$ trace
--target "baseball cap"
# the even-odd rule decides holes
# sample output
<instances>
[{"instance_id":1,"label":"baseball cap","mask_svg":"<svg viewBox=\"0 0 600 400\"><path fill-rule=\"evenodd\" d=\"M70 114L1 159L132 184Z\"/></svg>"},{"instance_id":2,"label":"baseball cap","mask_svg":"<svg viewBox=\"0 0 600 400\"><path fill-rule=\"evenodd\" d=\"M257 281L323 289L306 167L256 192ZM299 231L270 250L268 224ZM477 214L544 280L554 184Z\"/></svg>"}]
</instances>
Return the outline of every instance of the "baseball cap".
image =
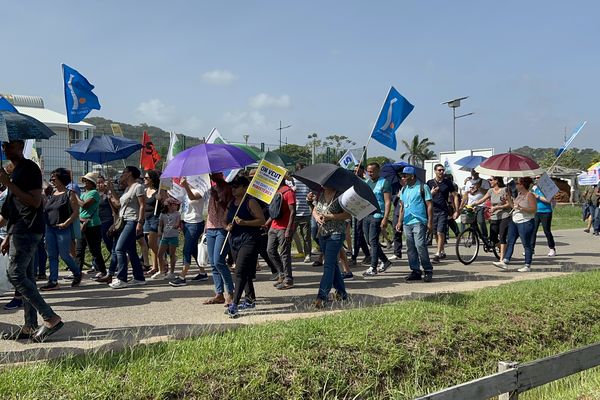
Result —
<instances>
[{"instance_id":1,"label":"baseball cap","mask_svg":"<svg viewBox=\"0 0 600 400\"><path fill-rule=\"evenodd\" d=\"M402 171L401 173L404 174L409 175L415 175L415 168L412 166L405 166Z\"/></svg>"}]
</instances>

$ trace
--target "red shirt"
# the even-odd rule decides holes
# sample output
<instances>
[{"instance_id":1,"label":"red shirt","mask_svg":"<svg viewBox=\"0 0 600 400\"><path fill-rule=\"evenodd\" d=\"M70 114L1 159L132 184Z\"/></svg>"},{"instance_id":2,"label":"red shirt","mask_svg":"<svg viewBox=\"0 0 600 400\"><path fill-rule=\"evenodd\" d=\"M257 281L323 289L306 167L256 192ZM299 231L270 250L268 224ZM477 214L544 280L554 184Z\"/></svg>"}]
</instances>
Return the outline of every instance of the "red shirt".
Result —
<instances>
[{"instance_id":1,"label":"red shirt","mask_svg":"<svg viewBox=\"0 0 600 400\"><path fill-rule=\"evenodd\" d=\"M289 206L291 205L295 207L296 201L295 194L293 190L286 185L279 187L277 192L282 194L281 214L279 218L272 220L271 227L275 229L282 230L287 229L290 217L291 212Z\"/></svg>"}]
</instances>

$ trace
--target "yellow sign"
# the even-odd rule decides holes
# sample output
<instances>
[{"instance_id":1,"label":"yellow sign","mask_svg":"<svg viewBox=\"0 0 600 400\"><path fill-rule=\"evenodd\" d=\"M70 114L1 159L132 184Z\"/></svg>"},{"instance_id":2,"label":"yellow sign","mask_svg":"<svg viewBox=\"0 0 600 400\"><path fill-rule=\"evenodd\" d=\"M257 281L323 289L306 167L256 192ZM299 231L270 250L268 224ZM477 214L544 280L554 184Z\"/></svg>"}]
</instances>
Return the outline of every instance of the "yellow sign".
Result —
<instances>
[{"instance_id":1,"label":"yellow sign","mask_svg":"<svg viewBox=\"0 0 600 400\"><path fill-rule=\"evenodd\" d=\"M259 165L257 171L249 185L247 193L264 202L270 204L287 172L285 168L276 165L264 160L262 160Z\"/></svg>"},{"instance_id":2,"label":"yellow sign","mask_svg":"<svg viewBox=\"0 0 600 400\"><path fill-rule=\"evenodd\" d=\"M123 134L122 130L119 124L110 124L113 135L120 136L121 136L122 138Z\"/></svg>"}]
</instances>

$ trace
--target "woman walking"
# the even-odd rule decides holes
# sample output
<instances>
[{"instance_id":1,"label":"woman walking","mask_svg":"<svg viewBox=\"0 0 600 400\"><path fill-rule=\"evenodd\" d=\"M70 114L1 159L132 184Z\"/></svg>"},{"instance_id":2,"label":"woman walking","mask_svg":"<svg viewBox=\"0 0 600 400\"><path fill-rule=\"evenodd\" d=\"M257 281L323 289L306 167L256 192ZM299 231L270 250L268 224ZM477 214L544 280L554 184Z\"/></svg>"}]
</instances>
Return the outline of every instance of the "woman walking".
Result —
<instances>
[{"instance_id":1,"label":"woman walking","mask_svg":"<svg viewBox=\"0 0 600 400\"><path fill-rule=\"evenodd\" d=\"M509 226L508 241L506 251L503 258L498 262L493 262L493 265L502 269L506 269L511 259L516 241L518 236L520 238L525 250L525 265L517 270L520 272L530 272L533 252L531 245L531 237L533 233L534 225L534 220L537 208L536 200L532 192L529 190L533 182L528 176L517 180L516 185L518 196L513 200L514 208L513 206L512 220Z\"/></svg>"},{"instance_id":2,"label":"woman walking","mask_svg":"<svg viewBox=\"0 0 600 400\"><path fill-rule=\"evenodd\" d=\"M547 199L537 185L534 185L532 192L533 192L537 205L537 212L536 212L531 245L533 254L535 252L536 238L540 223L542 225L549 249L548 256L553 258L556 254L554 238L551 229L553 210L551 202L551 199Z\"/></svg>"},{"instance_id":3,"label":"woman walking","mask_svg":"<svg viewBox=\"0 0 600 400\"><path fill-rule=\"evenodd\" d=\"M335 189L328 187L323 187L323 191L317 201L316 205L313 210L313 216L319 226L319 231L318 235L319 243L324 259L323 275L322 276L317 297L313 304L314 308L324 308L329 299L329 294L332 286L336 289L336 297L344 300L348 298L343 278L338 265L338 255L345 239L346 226L346 222L351 216L341 208L338 198L338 194Z\"/></svg>"},{"instance_id":4,"label":"woman walking","mask_svg":"<svg viewBox=\"0 0 600 400\"><path fill-rule=\"evenodd\" d=\"M104 177L100 175L97 180L97 190L100 196L99 207L99 216L101 223L101 238L109 253L112 253L113 242L113 238L108 235L108 231L114 220L113 215L114 211L110 201L110 196L108 192L108 188Z\"/></svg>"},{"instance_id":5,"label":"woman walking","mask_svg":"<svg viewBox=\"0 0 600 400\"><path fill-rule=\"evenodd\" d=\"M232 301L227 310L227 314L232 318L237 318L239 310L254 308L256 298L253 283L256 273L256 268L261 238L261 227L265 222L264 214L257 200L249 196L244 197L249 183L249 179L243 176L237 176L230 184L232 191L233 199L230 203L227 212L227 229L229 233L229 245L232 252L236 268L235 290ZM245 301L240 304L243 290L245 294Z\"/></svg>"},{"instance_id":6,"label":"woman walking","mask_svg":"<svg viewBox=\"0 0 600 400\"><path fill-rule=\"evenodd\" d=\"M151 275L158 273L160 277L158 253L159 249L159 243L158 228L162 204L159 194L160 180L159 173L155 170L147 170L144 176L145 193L144 200L144 214L145 220L143 228L143 232L147 237L147 245L152 254L147 254L151 264L151 268L145 275Z\"/></svg>"},{"instance_id":7,"label":"woman walking","mask_svg":"<svg viewBox=\"0 0 600 400\"><path fill-rule=\"evenodd\" d=\"M51 172L50 182L54 186L55 190L53 194L47 198L44 209L44 214L46 225L46 232L45 236L49 263L50 274L48 283L39 289L45 291L56 290L60 288L58 281L59 275L59 256L65 263L73 275L73 279L71 283L72 287L78 286L81 282L81 269L73 258L70 253L71 243L73 239L71 224L75 223L79 223L79 206L77 196L73 191L67 190L66 186L71 182L70 171L63 168L59 168Z\"/></svg>"}]
</instances>

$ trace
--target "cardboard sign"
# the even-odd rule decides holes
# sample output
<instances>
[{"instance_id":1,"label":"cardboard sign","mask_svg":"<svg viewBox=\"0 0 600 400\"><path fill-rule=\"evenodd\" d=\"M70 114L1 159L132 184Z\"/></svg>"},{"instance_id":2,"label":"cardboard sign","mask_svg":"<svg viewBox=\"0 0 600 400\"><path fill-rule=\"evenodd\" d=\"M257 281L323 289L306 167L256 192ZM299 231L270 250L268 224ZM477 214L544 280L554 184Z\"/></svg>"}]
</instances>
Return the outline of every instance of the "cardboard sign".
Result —
<instances>
[{"instance_id":1,"label":"cardboard sign","mask_svg":"<svg viewBox=\"0 0 600 400\"><path fill-rule=\"evenodd\" d=\"M367 200L357 194L353 187L351 187L344 192L339 198L339 202L342 208L358 220L361 220L376 210L376 207Z\"/></svg>"},{"instance_id":2,"label":"cardboard sign","mask_svg":"<svg viewBox=\"0 0 600 400\"><path fill-rule=\"evenodd\" d=\"M559 189L556 185L548 175L547 173L543 173L540 177L537 183L538 188L542 191L546 199L550 200L558 193Z\"/></svg>"},{"instance_id":3,"label":"cardboard sign","mask_svg":"<svg viewBox=\"0 0 600 400\"><path fill-rule=\"evenodd\" d=\"M208 174L204 174L202 175L185 177L192 188L199 190L202 196L205 196L206 192L210 189L210 179ZM172 187L167 189L168 194L174 198L182 202L187 198L187 194L184 188L179 185L179 179L173 179L172 183ZM165 188L161 181L161 189Z\"/></svg>"},{"instance_id":4,"label":"cardboard sign","mask_svg":"<svg viewBox=\"0 0 600 400\"><path fill-rule=\"evenodd\" d=\"M274 196L286 174L287 170L284 168L271 163L263 159L258 166L258 169L248 187L247 194L252 196L268 204L270 204Z\"/></svg>"}]
</instances>

